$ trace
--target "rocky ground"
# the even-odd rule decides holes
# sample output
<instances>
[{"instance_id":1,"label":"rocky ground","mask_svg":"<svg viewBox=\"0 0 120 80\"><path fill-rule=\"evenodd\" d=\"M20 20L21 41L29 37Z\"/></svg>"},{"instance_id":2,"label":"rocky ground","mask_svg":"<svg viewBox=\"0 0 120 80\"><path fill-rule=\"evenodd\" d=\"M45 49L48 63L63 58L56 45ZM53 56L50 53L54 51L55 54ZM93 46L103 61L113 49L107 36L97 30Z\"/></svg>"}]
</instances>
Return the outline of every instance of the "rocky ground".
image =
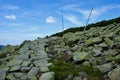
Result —
<instances>
[{"instance_id":1,"label":"rocky ground","mask_svg":"<svg viewBox=\"0 0 120 80\"><path fill-rule=\"evenodd\" d=\"M63 35L65 36L61 37L57 37L57 36L53 37L39 38L33 41L24 41L21 45L15 46L11 46L9 45L0 51L0 80L120 80L120 24L111 24L109 25L104 27L100 27L92 28L91 29L84 32L68 33Z\"/></svg>"}]
</instances>

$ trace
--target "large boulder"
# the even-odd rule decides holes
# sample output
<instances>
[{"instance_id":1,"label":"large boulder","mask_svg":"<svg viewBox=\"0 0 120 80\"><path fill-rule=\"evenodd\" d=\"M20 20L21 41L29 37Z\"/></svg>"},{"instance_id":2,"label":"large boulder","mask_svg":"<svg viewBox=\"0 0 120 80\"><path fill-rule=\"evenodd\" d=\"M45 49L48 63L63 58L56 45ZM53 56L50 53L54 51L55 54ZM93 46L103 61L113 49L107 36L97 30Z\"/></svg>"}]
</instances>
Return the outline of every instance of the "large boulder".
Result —
<instances>
[{"instance_id":1,"label":"large boulder","mask_svg":"<svg viewBox=\"0 0 120 80\"><path fill-rule=\"evenodd\" d=\"M29 52L18 54L20 55L16 55L15 54L14 59L25 60L29 59L30 52L28 51Z\"/></svg>"},{"instance_id":2,"label":"large boulder","mask_svg":"<svg viewBox=\"0 0 120 80\"><path fill-rule=\"evenodd\" d=\"M103 73L104 73L108 72L112 70L114 66L113 63L108 63L101 65L97 66L98 69Z\"/></svg>"},{"instance_id":3,"label":"large boulder","mask_svg":"<svg viewBox=\"0 0 120 80\"><path fill-rule=\"evenodd\" d=\"M16 80L16 79L12 73L11 73L7 75L6 78L8 80Z\"/></svg>"},{"instance_id":4,"label":"large boulder","mask_svg":"<svg viewBox=\"0 0 120 80\"><path fill-rule=\"evenodd\" d=\"M36 60L32 63L37 67L42 67L47 65L48 63L49 62L45 59L40 59L42 60Z\"/></svg>"},{"instance_id":5,"label":"large boulder","mask_svg":"<svg viewBox=\"0 0 120 80\"><path fill-rule=\"evenodd\" d=\"M28 72L27 77L28 78L32 78L33 77L38 73L39 69L40 68L34 67Z\"/></svg>"},{"instance_id":6,"label":"large boulder","mask_svg":"<svg viewBox=\"0 0 120 80\"><path fill-rule=\"evenodd\" d=\"M110 40L112 39L106 38L104 39L106 44L110 47L112 47L114 45L114 41Z\"/></svg>"},{"instance_id":7,"label":"large boulder","mask_svg":"<svg viewBox=\"0 0 120 80\"><path fill-rule=\"evenodd\" d=\"M13 60L12 60L6 65L9 66L15 66L20 65L23 61L24 60L15 59Z\"/></svg>"},{"instance_id":8,"label":"large boulder","mask_svg":"<svg viewBox=\"0 0 120 80\"><path fill-rule=\"evenodd\" d=\"M10 70L11 71L15 71L20 70L20 65L16 65L18 66L12 66Z\"/></svg>"},{"instance_id":9,"label":"large boulder","mask_svg":"<svg viewBox=\"0 0 120 80\"><path fill-rule=\"evenodd\" d=\"M54 80L54 77L55 73L53 72L46 72L48 73L44 73L40 76L39 80Z\"/></svg>"},{"instance_id":10,"label":"large boulder","mask_svg":"<svg viewBox=\"0 0 120 80\"><path fill-rule=\"evenodd\" d=\"M0 70L0 80L4 80L6 76L6 72L4 70Z\"/></svg>"},{"instance_id":11,"label":"large boulder","mask_svg":"<svg viewBox=\"0 0 120 80\"><path fill-rule=\"evenodd\" d=\"M79 40L79 36L75 36L75 34L71 32L67 33L63 36L63 39L65 43L70 44L77 40L78 38Z\"/></svg>"},{"instance_id":12,"label":"large boulder","mask_svg":"<svg viewBox=\"0 0 120 80\"><path fill-rule=\"evenodd\" d=\"M120 65L118 66L116 66L118 67L114 69L108 73L109 78L112 80L120 80Z\"/></svg>"},{"instance_id":13,"label":"large boulder","mask_svg":"<svg viewBox=\"0 0 120 80\"><path fill-rule=\"evenodd\" d=\"M104 51L104 55L107 56L114 56L118 54L119 53L117 49L110 49L106 51Z\"/></svg>"},{"instance_id":14,"label":"large boulder","mask_svg":"<svg viewBox=\"0 0 120 80\"><path fill-rule=\"evenodd\" d=\"M90 45L91 44L100 42L102 39L99 37L94 37L96 38L91 38L85 41L85 45Z\"/></svg>"},{"instance_id":15,"label":"large boulder","mask_svg":"<svg viewBox=\"0 0 120 80\"><path fill-rule=\"evenodd\" d=\"M94 49L93 50L93 54L94 52L93 56L98 56L102 55L102 52L100 50Z\"/></svg>"},{"instance_id":16,"label":"large boulder","mask_svg":"<svg viewBox=\"0 0 120 80\"><path fill-rule=\"evenodd\" d=\"M120 37L118 36L114 38L114 41L120 42Z\"/></svg>"},{"instance_id":17,"label":"large boulder","mask_svg":"<svg viewBox=\"0 0 120 80\"><path fill-rule=\"evenodd\" d=\"M73 60L76 61L81 61L86 59L86 57L91 53L83 52L79 52L77 51L73 53Z\"/></svg>"},{"instance_id":18,"label":"large boulder","mask_svg":"<svg viewBox=\"0 0 120 80\"><path fill-rule=\"evenodd\" d=\"M32 56L30 56L32 60L35 60L44 59L48 58L47 53L43 50L38 50L36 53L32 54L30 55Z\"/></svg>"}]
</instances>

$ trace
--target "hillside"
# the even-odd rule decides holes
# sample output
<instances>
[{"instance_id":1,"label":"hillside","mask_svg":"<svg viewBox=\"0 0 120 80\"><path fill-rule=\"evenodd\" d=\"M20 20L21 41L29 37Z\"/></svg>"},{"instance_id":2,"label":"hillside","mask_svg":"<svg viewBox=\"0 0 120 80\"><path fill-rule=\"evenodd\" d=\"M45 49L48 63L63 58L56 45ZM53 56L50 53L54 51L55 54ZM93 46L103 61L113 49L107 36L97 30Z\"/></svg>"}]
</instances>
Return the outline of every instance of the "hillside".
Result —
<instances>
[{"instance_id":1,"label":"hillside","mask_svg":"<svg viewBox=\"0 0 120 80\"><path fill-rule=\"evenodd\" d=\"M42 38L39 38L35 40L31 41L24 41L21 45L17 46L13 46L9 45L0 51L0 80L120 80L120 23L113 23L115 24L110 24L106 26L98 27L93 27L85 31L85 34L83 31L71 32L66 33L63 37L58 36Z\"/></svg>"},{"instance_id":2,"label":"hillside","mask_svg":"<svg viewBox=\"0 0 120 80\"><path fill-rule=\"evenodd\" d=\"M86 30L89 30L90 28L97 27L102 27L106 26L110 24L116 23L120 23L120 17L117 17L117 18L109 20L105 20L95 23L89 24L86 26ZM76 27L70 28L64 31L64 33L73 32L74 33L78 31L83 31L85 26L79 26L81 27ZM63 34L63 32L59 32L57 33L56 33L50 36L62 36Z\"/></svg>"}]
</instances>

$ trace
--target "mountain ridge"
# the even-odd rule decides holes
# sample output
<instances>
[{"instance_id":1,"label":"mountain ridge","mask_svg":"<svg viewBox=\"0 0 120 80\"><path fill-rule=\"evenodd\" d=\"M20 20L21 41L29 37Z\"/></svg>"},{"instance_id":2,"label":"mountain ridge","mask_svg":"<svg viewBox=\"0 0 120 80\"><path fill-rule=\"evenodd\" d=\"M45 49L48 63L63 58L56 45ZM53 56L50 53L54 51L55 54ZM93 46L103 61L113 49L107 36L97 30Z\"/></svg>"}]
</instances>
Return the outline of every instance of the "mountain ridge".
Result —
<instances>
[{"instance_id":1,"label":"mountain ridge","mask_svg":"<svg viewBox=\"0 0 120 80\"><path fill-rule=\"evenodd\" d=\"M88 30L93 27L102 27L106 26L110 24L116 23L120 23L120 17L118 17L116 18L107 20L103 20L95 23L93 23L86 25L87 26L74 27L68 29L61 32L56 33L51 35L51 37L54 36L62 36L64 31L64 33L66 33L70 32L74 32L74 33L78 31L83 31L84 29L84 27L86 27L86 30Z\"/></svg>"}]
</instances>

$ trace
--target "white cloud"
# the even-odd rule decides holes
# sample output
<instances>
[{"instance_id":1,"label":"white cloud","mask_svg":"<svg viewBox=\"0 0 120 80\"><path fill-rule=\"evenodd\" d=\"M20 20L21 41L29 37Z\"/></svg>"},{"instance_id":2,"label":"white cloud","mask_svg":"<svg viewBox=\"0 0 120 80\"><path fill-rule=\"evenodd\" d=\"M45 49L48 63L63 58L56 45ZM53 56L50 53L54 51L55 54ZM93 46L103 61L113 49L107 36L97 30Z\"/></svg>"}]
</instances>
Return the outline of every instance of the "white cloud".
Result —
<instances>
[{"instance_id":1,"label":"white cloud","mask_svg":"<svg viewBox=\"0 0 120 80\"><path fill-rule=\"evenodd\" d=\"M109 10L117 8L120 8L120 5L113 5L111 6L104 6L97 8L93 9L92 14L92 18L93 18L97 17L106 12ZM76 11L82 13L82 16L83 14L85 18L87 18L90 12L90 10L85 9L81 9L75 8L77 9L73 9Z\"/></svg>"},{"instance_id":2,"label":"white cloud","mask_svg":"<svg viewBox=\"0 0 120 80\"><path fill-rule=\"evenodd\" d=\"M90 20L90 22L95 20L99 17L104 13L108 11L108 10L115 9L119 9L120 7L120 5L108 5L104 6L96 8L93 9L92 14ZM62 7L61 9L64 10L71 10L75 12L77 12L83 15L81 18L81 19L86 20L88 17L90 13L90 9L83 9L79 8L79 5L73 5L75 4L71 5L67 5ZM70 20L70 19L69 18L69 20ZM71 21L72 21L72 20L71 19ZM74 21L75 21L75 20L74 19Z\"/></svg>"},{"instance_id":3,"label":"white cloud","mask_svg":"<svg viewBox=\"0 0 120 80\"><path fill-rule=\"evenodd\" d=\"M21 8L20 7L12 5L3 5L5 6L1 6L0 10L1 9L14 10Z\"/></svg>"},{"instance_id":4,"label":"white cloud","mask_svg":"<svg viewBox=\"0 0 120 80\"><path fill-rule=\"evenodd\" d=\"M69 4L71 5L67 5L60 8L60 9L65 10L72 9L76 7L78 7L78 5L74 4Z\"/></svg>"},{"instance_id":5,"label":"white cloud","mask_svg":"<svg viewBox=\"0 0 120 80\"><path fill-rule=\"evenodd\" d=\"M105 8L107 7L100 7L102 8L94 9L93 9L91 17L92 19L98 17L109 9ZM82 14L83 15L83 19L87 19L89 15L91 10L89 9L90 10L84 9L80 9L77 8L73 10L76 11Z\"/></svg>"},{"instance_id":6,"label":"white cloud","mask_svg":"<svg viewBox=\"0 0 120 80\"><path fill-rule=\"evenodd\" d=\"M6 15L5 18L6 19L12 20L16 20L16 15Z\"/></svg>"},{"instance_id":7,"label":"white cloud","mask_svg":"<svg viewBox=\"0 0 120 80\"><path fill-rule=\"evenodd\" d=\"M38 30L38 27L34 26L26 28L28 30L34 31Z\"/></svg>"},{"instance_id":8,"label":"white cloud","mask_svg":"<svg viewBox=\"0 0 120 80\"><path fill-rule=\"evenodd\" d=\"M53 23L57 22L55 18L51 16L50 16L46 18L46 22L49 23Z\"/></svg>"},{"instance_id":9,"label":"white cloud","mask_svg":"<svg viewBox=\"0 0 120 80\"><path fill-rule=\"evenodd\" d=\"M64 16L65 18L66 19L74 24L79 25L81 24L81 22L78 18L77 16L71 15L66 15Z\"/></svg>"}]
</instances>

